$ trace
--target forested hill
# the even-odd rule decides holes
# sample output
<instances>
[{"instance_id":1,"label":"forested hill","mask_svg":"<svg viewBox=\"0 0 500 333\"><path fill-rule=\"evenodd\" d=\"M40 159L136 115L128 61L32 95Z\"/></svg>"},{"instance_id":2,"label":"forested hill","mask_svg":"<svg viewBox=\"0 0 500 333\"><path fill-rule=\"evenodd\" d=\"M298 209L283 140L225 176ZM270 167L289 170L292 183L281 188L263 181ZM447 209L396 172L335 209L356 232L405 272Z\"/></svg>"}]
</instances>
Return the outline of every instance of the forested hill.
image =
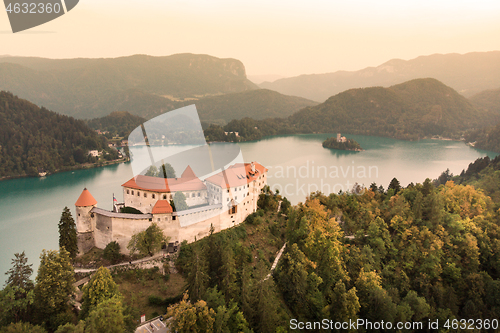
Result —
<instances>
[{"instance_id":1,"label":"forested hill","mask_svg":"<svg viewBox=\"0 0 500 333\"><path fill-rule=\"evenodd\" d=\"M493 112L500 115L500 89L496 89L494 90L489 90L483 91L473 96L469 99L474 106L479 110L483 110Z\"/></svg>"},{"instance_id":2,"label":"forested hill","mask_svg":"<svg viewBox=\"0 0 500 333\"><path fill-rule=\"evenodd\" d=\"M8 92L0 91L0 178L22 176L28 175L33 176L38 175L38 168L51 172L71 167L87 161L87 150L102 149L106 146L106 139L99 136L82 121L41 108Z\"/></svg>"},{"instance_id":3,"label":"forested hill","mask_svg":"<svg viewBox=\"0 0 500 333\"><path fill-rule=\"evenodd\" d=\"M477 148L496 152L500 152L500 123L496 124L496 125L483 128L468 132L465 136L465 140L470 143Z\"/></svg>"},{"instance_id":4,"label":"forested hill","mask_svg":"<svg viewBox=\"0 0 500 333\"><path fill-rule=\"evenodd\" d=\"M221 140L220 133L236 131L240 133L240 140L256 140L264 136L283 134L322 133L344 133L370 135L389 137L400 139L411 140L435 136L449 137L458 139L466 130L479 128L497 120L499 116L489 112L476 110L470 102L451 88L434 79L417 79L387 88L379 87L352 89L331 97L323 103L316 106L305 108L286 119L268 119L261 121L246 118L240 121L232 121L221 130L212 127L208 137L215 141Z\"/></svg>"},{"instance_id":5,"label":"forested hill","mask_svg":"<svg viewBox=\"0 0 500 333\"><path fill-rule=\"evenodd\" d=\"M477 111L470 102L451 88L434 79L417 79L387 88L377 87L357 89L352 89L334 96L318 106L307 108L290 117L290 123L301 133L323 132L327 133L342 132L384 136L402 139L415 139L432 136L459 137L464 130L484 125L491 119L489 114Z\"/></svg>"},{"instance_id":6,"label":"forested hill","mask_svg":"<svg viewBox=\"0 0 500 333\"><path fill-rule=\"evenodd\" d=\"M487 89L497 89L500 85L500 50L490 52L476 52L464 54L437 54L426 56L422 56L409 60L394 59L375 67L370 67L356 71L340 71L332 73L304 75L280 79L273 82L266 82L259 84L260 87L277 91L284 94L298 96L321 102L325 101L328 97L349 89L376 86L382 86L386 87L417 78L433 77L468 97Z\"/></svg>"},{"instance_id":7,"label":"forested hill","mask_svg":"<svg viewBox=\"0 0 500 333\"><path fill-rule=\"evenodd\" d=\"M462 171L459 175L454 175L447 170L442 173L434 182L438 185L444 185L448 181L453 180L456 184L467 185L471 185L478 189L482 190L487 195L492 198L498 210L500 206L500 155L491 160L488 156L485 157L479 158L469 164L467 169Z\"/></svg>"},{"instance_id":8,"label":"forested hill","mask_svg":"<svg viewBox=\"0 0 500 333\"><path fill-rule=\"evenodd\" d=\"M92 129L110 132L111 137L115 135L122 137L127 137L130 133L134 129L146 121L146 119L138 116L132 115L127 112L122 112L116 111L107 116L99 118L95 118L87 121L86 122Z\"/></svg>"},{"instance_id":9,"label":"forested hill","mask_svg":"<svg viewBox=\"0 0 500 333\"><path fill-rule=\"evenodd\" d=\"M89 125L95 129L114 131L130 130L124 122L130 122L138 125L148 119L153 118L165 112L189 105L195 104L201 121L209 123L223 125L234 119L240 119L247 117L260 120L270 117L284 118L308 106L318 105L318 103L294 96L288 96L272 91L264 89L254 90L201 98L199 100L173 101L157 96L133 90L127 91L110 99L109 103L101 106L106 110L124 110L113 112L109 115L99 118L95 118L88 121Z\"/></svg>"},{"instance_id":10,"label":"forested hill","mask_svg":"<svg viewBox=\"0 0 500 333\"><path fill-rule=\"evenodd\" d=\"M104 59L54 59L11 57L0 57L0 90L8 90L33 102L60 113L88 119L107 115L113 111L124 110L114 108L115 103L125 97L128 91L133 91L137 94L149 97L153 96L173 102L193 98L257 89L257 86L247 79L244 66L240 61L233 59L221 59L207 55L185 54L178 54L170 56L158 57L142 55ZM141 116L140 110L125 110ZM141 103L136 103L140 107Z\"/></svg>"},{"instance_id":11,"label":"forested hill","mask_svg":"<svg viewBox=\"0 0 500 333\"><path fill-rule=\"evenodd\" d=\"M274 91L263 89L255 90L204 98L193 102L196 106L202 121L213 123L225 123L235 119L241 119L245 117L250 117L258 120L272 117L283 118L287 117L304 108L310 106L316 105L319 103L299 97L283 95Z\"/></svg>"}]
</instances>

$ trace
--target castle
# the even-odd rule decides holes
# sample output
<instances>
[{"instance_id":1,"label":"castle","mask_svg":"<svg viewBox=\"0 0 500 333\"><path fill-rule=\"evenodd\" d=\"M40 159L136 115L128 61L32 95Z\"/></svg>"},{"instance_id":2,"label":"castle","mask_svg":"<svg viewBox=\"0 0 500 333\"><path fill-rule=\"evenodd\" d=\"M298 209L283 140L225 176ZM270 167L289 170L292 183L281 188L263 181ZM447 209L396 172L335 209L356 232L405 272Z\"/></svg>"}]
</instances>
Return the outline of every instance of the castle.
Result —
<instances>
[{"instance_id":1,"label":"castle","mask_svg":"<svg viewBox=\"0 0 500 333\"><path fill-rule=\"evenodd\" d=\"M183 241L192 242L208 235L212 225L216 232L229 228L243 222L248 215L256 211L258 199L262 189L267 183L267 169L257 162L236 164L203 180L197 177L189 165L179 178L162 178L139 175L122 184L124 202L116 205L112 212L97 207L97 202L86 187L76 202L76 222L79 254L87 253L92 247L104 249L109 242L117 241L123 254L128 254L127 246L133 234L143 231L154 222L164 231L165 236L169 237L169 249L175 248ZM174 211L170 203L176 192L183 192L189 209ZM117 208L122 206L138 209L142 214L119 213Z\"/></svg>"}]
</instances>

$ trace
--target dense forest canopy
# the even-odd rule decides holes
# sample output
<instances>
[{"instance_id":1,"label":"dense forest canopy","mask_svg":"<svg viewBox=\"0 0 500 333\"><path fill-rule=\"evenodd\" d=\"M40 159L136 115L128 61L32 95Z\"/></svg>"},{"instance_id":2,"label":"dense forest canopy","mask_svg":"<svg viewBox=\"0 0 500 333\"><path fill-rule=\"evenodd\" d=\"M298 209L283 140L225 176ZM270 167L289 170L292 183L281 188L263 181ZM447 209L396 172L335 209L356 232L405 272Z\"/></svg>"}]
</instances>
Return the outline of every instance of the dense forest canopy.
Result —
<instances>
[{"instance_id":1,"label":"dense forest canopy","mask_svg":"<svg viewBox=\"0 0 500 333\"><path fill-rule=\"evenodd\" d=\"M96 118L86 121L89 127L95 130L99 130L103 132L109 132L108 138L110 138L114 136L127 137L133 129L134 130L137 126L139 126L147 120L144 118L130 114L129 112L123 111L117 111L113 112L107 116L100 118Z\"/></svg>"},{"instance_id":2,"label":"dense forest canopy","mask_svg":"<svg viewBox=\"0 0 500 333\"><path fill-rule=\"evenodd\" d=\"M39 169L50 172L67 168L90 161L87 152L91 150L100 150L108 147L105 138L99 136L82 121L41 108L8 92L0 91L0 177L38 175Z\"/></svg>"},{"instance_id":3,"label":"dense forest canopy","mask_svg":"<svg viewBox=\"0 0 500 333\"><path fill-rule=\"evenodd\" d=\"M232 121L221 128L226 132L240 132L237 141L256 140L266 136L284 134L328 133L344 132L355 134L374 135L409 140L413 140L435 136L439 136L459 139L467 130L482 127L499 117L490 112L476 110L465 98L452 89L433 79L417 79L388 88L376 87L360 89L352 89L331 97L325 102L316 106L305 108L287 118L272 118L259 121L248 118ZM221 141L214 136L218 129L214 127L205 135L213 141Z\"/></svg>"},{"instance_id":4,"label":"dense forest canopy","mask_svg":"<svg viewBox=\"0 0 500 333\"><path fill-rule=\"evenodd\" d=\"M465 134L465 140L470 143L476 148L488 150L496 152L500 152L500 122L498 124L475 130L470 131Z\"/></svg>"}]
</instances>

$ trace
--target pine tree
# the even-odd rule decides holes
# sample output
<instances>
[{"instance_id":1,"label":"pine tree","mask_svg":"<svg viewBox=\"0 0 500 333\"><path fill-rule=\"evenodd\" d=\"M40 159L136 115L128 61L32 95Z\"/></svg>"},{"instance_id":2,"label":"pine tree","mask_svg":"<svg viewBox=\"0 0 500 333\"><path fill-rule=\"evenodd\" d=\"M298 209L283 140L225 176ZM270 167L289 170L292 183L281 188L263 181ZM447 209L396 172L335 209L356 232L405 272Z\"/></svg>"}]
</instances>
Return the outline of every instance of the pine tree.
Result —
<instances>
[{"instance_id":1,"label":"pine tree","mask_svg":"<svg viewBox=\"0 0 500 333\"><path fill-rule=\"evenodd\" d=\"M64 207L59 224L59 248L65 248L70 254L70 258L74 259L78 253L77 235L76 226L75 222L68 207Z\"/></svg>"},{"instance_id":2,"label":"pine tree","mask_svg":"<svg viewBox=\"0 0 500 333\"><path fill-rule=\"evenodd\" d=\"M207 265L206 260L202 254L201 256L200 250L196 249L193 251L192 260L189 269L189 273L187 279L189 290L190 295L190 299L194 302L198 301L204 295L209 281L209 277L207 273Z\"/></svg>"},{"instance_id":3,"label":"pine tree","mask_svg":"<svg viewBox=\"0 0 500 333\"><path fill-rule=\"evenodd\" d=\"M15 286L23 289L27 291L33 288L33 283L30 278L33 272L32 264L27 264L28 259L25 255L24 251L21 253L16 253L14 259L12 259L12 267L5 273L8 277L5 285Z\"/></svg>"}]
</instances>

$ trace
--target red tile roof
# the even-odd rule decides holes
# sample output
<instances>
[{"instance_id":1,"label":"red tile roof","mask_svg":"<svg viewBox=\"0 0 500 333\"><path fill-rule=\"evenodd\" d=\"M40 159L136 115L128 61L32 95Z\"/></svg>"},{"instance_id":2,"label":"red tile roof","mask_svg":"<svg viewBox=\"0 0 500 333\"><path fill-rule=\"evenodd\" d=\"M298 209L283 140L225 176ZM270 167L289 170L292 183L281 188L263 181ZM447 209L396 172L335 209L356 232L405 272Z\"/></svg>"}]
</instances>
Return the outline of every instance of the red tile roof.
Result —
<instances>
[{"instance_id":1,"label":"red tile roof","mask_svg":"<svg viewBox=\"0 0 500 333\"><path fill-rule=\"evenodd\" d=\"M255 167L255 174L252 170L252 163L240 163L233 165L227 169L206 179L209 182L219 186L223 188L229 188L244 185L259 178L264 172L268 171L265 167L260 164L256 162L253 162Z\"/></svg>"},{"instance_id":2,"label":"red tile roof","mask_svg":"<svg viewBox=\"0 0 500 333\"><path fill-rule=\"evenodd\" d=\"M152 214L164 214L171 213L174 211L173 210L170 204L167 200L158 200L152 210Z\"/></svg>"},{"instance_id":3,"label":"red tile roof","mask_svg":"<svg viewBox=\"0 0 500 333\"><path fill-rule=\"evenodd\" d=\"M76 200L75 206L82 207L93 206L97 204L97 202L96 200L90 193L85 187L81 194L77 201Z\"/></svg>"},{"instance_id":4,"label":"red tile roof","mask_svg":"<svg viewBox=\"0 0 500 333\"><path fill-rule=\"evenodd\" d=\"M194 191L197 190L206 190L206 187L200 179L196 177L192 169L188 166L180 178L167 178L153 177L140 175L131 179L122 185L124 187L136 189L160 192Z\"/></svg>"},{"instance_id":5,"label":"red tile roof","mask_svg":"<svg viewBox=\"0 0 500 333\"><path fill-rule=\"evenodd\" d=\"M181 178L189 179L190 178L197 178L194 172L190 166L188 165L183 173L182 172Z\"/></svg>"}]
</instances>

